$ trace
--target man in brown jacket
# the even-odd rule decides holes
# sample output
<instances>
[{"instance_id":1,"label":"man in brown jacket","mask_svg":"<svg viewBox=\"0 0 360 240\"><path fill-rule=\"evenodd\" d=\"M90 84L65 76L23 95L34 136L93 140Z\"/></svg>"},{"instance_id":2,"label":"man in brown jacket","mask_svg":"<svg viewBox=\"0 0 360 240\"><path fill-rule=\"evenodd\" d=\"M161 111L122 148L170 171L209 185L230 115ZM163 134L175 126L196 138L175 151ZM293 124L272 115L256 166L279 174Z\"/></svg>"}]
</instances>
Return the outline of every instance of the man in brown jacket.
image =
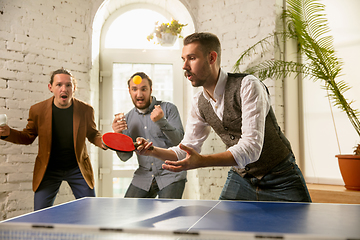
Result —
<instances>
[{"instance_id":1,"label":"man in brown jacket","mask_svg":"<svg viewBox=\"0 0 360 240\"><path fill-rule=\"evenodd\" d=\"M33 175L34 209L37 210L47 207L52 206L57 194L62 181L67 181L71 188L76 199L83 197L90 197L95 196L94 185L94 177L92 168L85 142L86 138L95 145L106 150L102 143L101 134L96 128L94 120L94 111L91 106L73 97L76 89L76 80L68 70L62 69L58 69L52 73L51 79L48 87L54 96L46 100L31 106L27 126L21 131L16 130L11 128L7 125L0 127L0 135L2 140L18 144L32 144L38 135L39 136L38 147L38 154L36 158Z\"/></svg>"}]
</instances>

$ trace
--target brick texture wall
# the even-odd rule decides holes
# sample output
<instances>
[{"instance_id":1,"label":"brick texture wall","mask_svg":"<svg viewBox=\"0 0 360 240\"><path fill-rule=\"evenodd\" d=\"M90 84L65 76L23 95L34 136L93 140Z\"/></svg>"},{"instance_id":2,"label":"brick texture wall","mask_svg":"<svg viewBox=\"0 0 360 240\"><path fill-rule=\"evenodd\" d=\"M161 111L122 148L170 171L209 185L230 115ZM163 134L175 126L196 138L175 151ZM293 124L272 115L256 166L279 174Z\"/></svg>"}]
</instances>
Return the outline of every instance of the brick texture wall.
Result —
<instances>
[{"instance_id":1,"label":"brick texture wall","mask_svg":"<svg viewBox=\"0 0 360 240\"><path fill-rule=\"evenodd\" d=\"M16 0L0 0L0 113L7 113L10 127L21 130L26 126L30 106L51 96L47 88L51 71L62 67L70 69L78 79L78 89L76 97L86 102L91 103L92 86L89 75L91 68L91 45L92 23L96 10L103 0L69 0L65 1L53 0L34 0L30 1ZM269 33L275 30L275 0L181 0L193 17L196 30L213 32L218 35L222 43L222 65L225 70L230 71L237 58L242 51ZM30 146L17 145L0 141L0 220L5 219L29 212L33 210L33 193L31 188L33 164L37 153L37 140ZM206 168L189 171L186 197L196 199L217 199L226 180L228 168ZM205 144L202 153L213 153L224 151L225 147L216 135L212 132ZM56 204L74 199L67 184L63 184L55 203ZM141 0L129 0L128 2L141 2ZM154 4L163 1L153 0Z\"/></svg>"},{"instance_id":2,"label":"brick texture wall","mask_svg":"<svg viewBox=\"0 0 360 240\"><path fill-rule=\"evenodd\" d=\"M49 81L51 72L62 67L70 69L78 80L78 89L76 93L77 98L89 102L90 94L88 71L90 67L90 36L91 32L89 11L87 1L59 1L37 0L33 1L11 0L1 0L0 6L0 113L7 113L8 121L10 127L21 130L26 126L30 106L35 103L44 100L52 95L48 89L47 85ZM11 144L0 140L0 220L16 216L33 210L32 174L34 161L37 153L37 140L29 146ZM56 204L73 199L72 193L67 184L62 184Z\"/></svg>"}]
</instances>

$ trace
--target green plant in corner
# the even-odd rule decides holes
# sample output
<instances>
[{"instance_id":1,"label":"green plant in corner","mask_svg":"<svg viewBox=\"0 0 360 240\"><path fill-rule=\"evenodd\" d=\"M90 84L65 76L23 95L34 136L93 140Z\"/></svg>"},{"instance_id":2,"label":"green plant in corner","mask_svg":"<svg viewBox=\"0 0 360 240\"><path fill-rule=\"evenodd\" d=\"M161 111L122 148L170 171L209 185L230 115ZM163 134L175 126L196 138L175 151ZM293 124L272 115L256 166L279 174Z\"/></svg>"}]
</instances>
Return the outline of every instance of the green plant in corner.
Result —
<instances>
[{"instance_id":1,"label":"green plant in corner","mask_svg":"<svg viewBox=\"0 0 360 240\"><path fill-rule=\"evenodd\" d=\"M256 75L262 80L269 78L276 79L280 79L288 76L292 73L296 75L302 74L316 81L321 81L324 88L327 92L327 96L334 106L339 108L347 114L347 116L360 138L360 130L359 111L351 106L352 101L347 100L344 96L344 93L351 88L345 81L337 79L341 74L343 64L341 59L337 58L335 52L333 45L333 37L328 35L330 30L324 12L325 6L313 0L287 0L288 8L283 11L282 18L285 24L285 30L282 32L276 32L259 41L241 54L234 66L234 72L240 72L240 66L246 59L254 56L259 52L264 55L269 49L278 47L280 43L291 39L296 40L299 54L302 58L302 62L298 62L279 60L267 60L253 66L249 67L242 72L244 72ZM354 150L354 155L360 155L360 143Z\"/></svg>"},{"instance_id":2,"label":"green plant in corner","mask_svg":"<svg viewBox=\"0 0 360 240\"><path fill-rule=\"evenodd\" d=\"M172 19L170 23L163 23L159 24L157 21L155 24L155 28L153 32L151 34L147 36L147 40L149 41L154 39L154 36L161 39L162 38L164 33L168 33L172 35L177 36L180 38L182 38L181 33L183 27L187 26L187 24L182 24L177 20Z\"/></svg>"}]
</instances>

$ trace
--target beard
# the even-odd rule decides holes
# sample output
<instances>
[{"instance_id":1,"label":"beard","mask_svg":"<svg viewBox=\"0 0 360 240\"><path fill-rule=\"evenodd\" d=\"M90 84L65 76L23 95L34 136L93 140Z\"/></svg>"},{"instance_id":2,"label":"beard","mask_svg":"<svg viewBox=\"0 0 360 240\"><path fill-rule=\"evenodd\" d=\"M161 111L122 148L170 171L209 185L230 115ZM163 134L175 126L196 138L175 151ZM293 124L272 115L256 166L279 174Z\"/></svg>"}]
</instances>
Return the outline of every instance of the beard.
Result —
<instances>
[{"instance_id":1,"label":"beard","mask_svg":"<svg viewBox=\"0 0 360 240\"><path fill-rule=\"evenodd\" d=\"M193 87L197 87L204 86L211 74L211 70L209 65L205 64L201 69L200 73L198 74L196 74L188 70L184 70L184 75L191 83Z\"/></svg>"},{"instance_id":2,"label":"beard","mask_svg":"<svg viewBox=\"0 0 360 240\"><path fill-rule=\"evenodd\" d=\"M141 110L147 109L149 107L151 103L150 98L148 99L144 99L140 101L142 102L140 102L136 99L132 99L133 103L135 107Z\"/></svg>"}]
</instances>

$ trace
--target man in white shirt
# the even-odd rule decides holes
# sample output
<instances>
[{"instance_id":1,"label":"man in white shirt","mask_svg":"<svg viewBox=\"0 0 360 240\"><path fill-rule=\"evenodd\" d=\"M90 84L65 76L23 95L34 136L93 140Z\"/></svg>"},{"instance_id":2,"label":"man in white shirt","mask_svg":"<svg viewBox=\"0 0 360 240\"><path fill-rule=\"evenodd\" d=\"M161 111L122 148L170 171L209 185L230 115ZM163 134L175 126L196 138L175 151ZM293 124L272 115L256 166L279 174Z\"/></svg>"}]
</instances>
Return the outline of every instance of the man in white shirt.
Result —
<instances>
[{"instance_id":1,"label":"man in white shirt","mask_svg":"<svg viewBox=\"0 0 360 240\"><path fill-rule=\"evenodd\" d=\"M279 201L312 202L302 174L295 161L290 144L278 126L270 102L270 97L265 85L252 75L227 73L220 69L221 48L219 40L216 35L209 33L194 33L185 38L182 53L182 58L184 62L183 69L187 78L194 87L202 86L204 90L193 96L192 108L188 119L184 138L179 146L166 149L156 147L152 150L148 150L152 144L140 137L137 142L142 144L138 149L139 154L148 155L164 160L163 168L175 172L205 167L224 166L232 166L220 197L224 200ZM226 152L207 155L199 155L203 143L209 135L211 126L227 146Z\"/></svg>"}]
</instances>

